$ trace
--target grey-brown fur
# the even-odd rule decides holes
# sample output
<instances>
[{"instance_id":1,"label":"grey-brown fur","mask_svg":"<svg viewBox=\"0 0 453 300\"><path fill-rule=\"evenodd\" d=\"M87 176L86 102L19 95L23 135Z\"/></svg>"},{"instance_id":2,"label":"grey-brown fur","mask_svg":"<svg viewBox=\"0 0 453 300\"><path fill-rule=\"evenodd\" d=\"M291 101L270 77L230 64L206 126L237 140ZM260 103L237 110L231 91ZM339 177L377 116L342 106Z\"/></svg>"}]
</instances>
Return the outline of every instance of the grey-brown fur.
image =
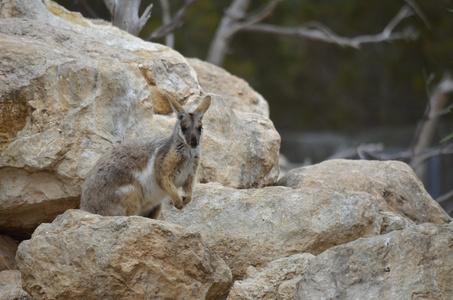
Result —
<instances>
[{"instance_id":1,"label":"grey-brown fur","mask_svg":"<svg viewBox=\"0 0 453 300\"><path fill-rule=\"evenodd\" d=\"M188 113L173 99L168 100L178 117L171 136L155 139L141 139L116 146L100 158L88 175L83 186L80 208L86 211L106 216L121 215L139 215L158 218L163 200L168 196L172 199L174 206L180 209L191 201L198 167L201 156L202 120L204 114L210 105L211 98L207 95L194 112ZM187 196L181 197L177 190L181 186Z\"/></svg>"}]
</instances>

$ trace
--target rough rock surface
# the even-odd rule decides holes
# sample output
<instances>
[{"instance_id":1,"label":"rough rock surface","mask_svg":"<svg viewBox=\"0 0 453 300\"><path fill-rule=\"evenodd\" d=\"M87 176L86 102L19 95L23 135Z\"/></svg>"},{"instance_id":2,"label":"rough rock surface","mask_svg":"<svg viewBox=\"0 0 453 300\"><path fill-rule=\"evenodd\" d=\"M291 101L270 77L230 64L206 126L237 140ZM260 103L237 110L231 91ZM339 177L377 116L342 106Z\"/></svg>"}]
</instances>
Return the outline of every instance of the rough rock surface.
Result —
<instances>
[{"instance_id":1,"label":"rough rock surface","mask_svg":"<svg viewBox=\"0 0 453 300\"><path fill-rule=\"evenodd\" d=\"M159 137L170 134L175 121L164 95L168 93L178 98L183 105L192 109L205 93L201 88L195 71L180 54L162 45L145 42L105 23L97 23L65 10L51 1L29 0L10 0L1 2L0 11L0 105L0 230L9 234L28 236L41 222L51 222L59 213L78 206L82 183L88 171L100 156L114 144L145 136ZM241 111L231 109L237 102L229 103L220 95L213 95L213 102L204 119L203 155L199 175L200 182L219 182L226 186L238 188L259 187L275 183L278 176L278 157L280 137L268 117L250 112L253 108ZM249 101L243 105L260 106Z\"/></svg>"},{"instance_id":2,"label":"rough rock surface","mask_svg":"<svg viewBox=\"0 0 453 300\"><path fill-rule=\"evenodd\" d=\"M296 299L425 299L450 300L453 296L453 225L437 225L426 223L413 228L392 232L388 234L359 240L327 250L310 261L298 285Z\"/></svg>"},{"instance_id":3,"label":"rough rock surface","mask_svg":"<svg viewBox=\"0 0 453 300\"><path fill-rule=\"evenodd\" d=\"M300 281L304 271L308 263L314 256L305 252L304 254L297 254L276 260L270 263L261 270L257 270L245 280L235 282L228 296L227 300L252 300L261 299L276 300L274 299L286 300L295 299L296 285Z\"/></svg>"},{"instance_id":4,"label":"rough rock surface","mask_svg":"<svg viewBox=\"0 0 453 300\"><path fill-rule=\"evenodd\" d=\"M408 228L412 228L416 226L415 222L414 222L407 218L402 216L397 213L383 211L382 210L381 215L383 219L381 230L381 234L384 234L389 233L396 230L402 230Z\"/></svg>"},{"instance_id":5,"label":"rough rock surface","mask_svg":"<svg viewBox=\"0 0 453 300\"><path fill-rule=\"evenodd\" d=\"M28 293L23 290L22 287L21 275L20 271L16 270L6 270L0 272L0 300L33 300Z\"/></svg>"},{"instance_id":6,"label":"rough rock surface","mask_svg":"<svg viewBox=\"0 0 453 300\"><path fill-rule=\"evenodd\" d=\"M286 186L294 188L307 187L322 187L340 192L347 191L357 191L366 192L376 197L382 210L398 213L417 223L431 222L437 224L445 224L452 220L438 203L433 200L413 171L407 164L395 161L365 161L343 160L329 160L316 165L294 169L279 180L278 185Z\"/></svg>"},{"instance_id":7,"label":"rough rock surface","mask_svg":"<svg viewBox=\"0 0 453 300\"><path fill-rule=\"evenodd\" d=\"M18 246L19 243L8 236L0 235L0 271L7 270L16 270L15 256Z\"/></svg>"},{"instance_id":8,"label":"rough rock surface","mask_svg":"<svg viewBox=\"0 0 453 300\"><path fill-rule=\"evenodd\" d=\"M198 233L188 233L184 228L164 222L140 217L103 217L78 210L69 210L55 219L52 224L43 224L37 228L31 239L21 243L16 256L18 268L21 271L24 289L30 293L35 300L44 299L177 299L216 299L227 291L231 281L231 272L223 260L204 245Z\"/></svg>"},{"instance_id":9,"label":"rough rock surface","mask_svg":"<svg viewBox=\"0 0 453 300\"><path fill-rule=\"evenodd\" d=\"M193 201L181 211L175 209L170 205L166 205L163 212L164 218L169 222L178 224L193 232L199 232L209 247L222 257L231 269L235 279L242 279L246 273L246 269L250 266L261 267L273 260L298 253L308 252L316 255L331 247L363 237L372 236L380 233L382 220L376 200L370 194L355 192L340 193L318 189L294 189L283 187L268 187L260 189L240 190L224 187L216 183L199 184L196 189Z\"/></svg>"}]
</instances>

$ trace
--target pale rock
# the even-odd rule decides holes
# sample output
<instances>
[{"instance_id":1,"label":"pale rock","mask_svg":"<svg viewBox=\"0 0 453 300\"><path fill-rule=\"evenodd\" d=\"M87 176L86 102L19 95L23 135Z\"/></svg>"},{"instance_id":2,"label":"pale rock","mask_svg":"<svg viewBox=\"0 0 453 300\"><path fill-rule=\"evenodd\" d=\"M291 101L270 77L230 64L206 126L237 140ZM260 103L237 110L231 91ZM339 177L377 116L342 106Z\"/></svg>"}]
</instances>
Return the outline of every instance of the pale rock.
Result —
<instances>
[{"instance_id":1,"label":"pale rock","mask_svg":"<svg viewBox=\"0 0 453 300\"><path fill-rule=\"evenodd\" d=\"M199 234L187 232L184 228L176 225L141 217L104 217L77 210L69 210L56 218L52 224L43 224L38 227L30 240L20 243L16 257L18 268L22 272L23 287L35 300L44 299L170 299L216 299L226 293L231 283L231 272L223 260L206 246Z\"/></svg>"},{"instance_id":2,"label":"pale rock","mask_svg":"<svg viewBox=\"0 0 453 300\"><path fill-rule=\"evenodd\" d=\"M390 299L394 300L413 299L425 299L448 300L453 299L453 224L437 225L430 223L426 223L412 228L399 230L383 235L362 239L329 249L311 260L306 268L301 280L298 284L296 299Z\"/></svg>"},{"instance_id":3,"label":"pale rock","mask_svg":"<svg viewBox=\"0 0 453 300\"><path fill-rule=\"evenodd\" d=\"M7 236L1 235L0 236L0 271L7 270L16 270L15 256L18 246L19 243L15 240Z\"/></svg>"},{"instance_id":4,"label":"pale rock","mask_svg":"<svg viewBox=\"0 0 453 300\"><path fill-rule=\"evenodd\" d=\"M169 94L177 98L185 107L193 108L206 93L201 89L196 72L179 53L162 45L146 42L130 35L109 24L85 19L79 14L69 12L51 1L29 0L10 0L0 2L0 60L0 113L2 125L0 129L0 231L22 238L29 236L41 222L50 222L59 214L68 209L78 207L82 183L91 167L112 145L143 137L162 137L171 133L175 120L164 94ZM199 172L199 182L213 181L236 188L260 187L275 184L279 173L278 158L280 137L268 117L249 111L259 111L263 105L260 99L256 105L252 100L243 103L252 105L250 109L236 110L220 96L213 94L213 101L204 119L203 155Z\"/></svg>"},{"instance_id":5,"label":"pale rock","mask_svg":"<svg viewBox=\"0 0 453 300\"><path fill-rule=\"evenodd\" d=\"M75 188L72 184L71 180L59 178L47 172L32 172L17 168L0 168L0 226L1 230L20 239L28 238L36 227L43 222L50 222L59 214L64 211L78 206L79 198L79 188Z\"/></svg>"},{"instance_id":6,"label":"pale rock","mask_svg":"<svg viewBox=\"0 0 453 300\"><path fill-rule=\"evenodd\" d=\"M139 51L143 50L147 52L151 51L160 56L174 57L174 51L167 47L156 43L149 43L118 28L105 21L98 19L86 19L79 13L70 11L50 0L6 0L1 2L0 9L0 18L21 18L40 21L59 28L92 37L114 48L122 49L132 51Z\"/></svg>"},{"instance_id":7,"label":"pale rock","mask_svg":"<svg viewBox=\"0 0 453 300\"><path fill-rule=\"evenodd\" d=\"M314 256L305 252L304 254L297 254L273 261L259 271L257 271L244 280L235 282L228 296L227 300L245 300L266 299L273 300L277 299L284 300L291 300L295 299L296 285L299 282L308 263Z\"/></svg>"},{"instance_id":8,"label":"pale rock","mask_svg":"<svg viewBox=\"0 0 453 300\"><path fill-rule=\"evenodd\" d=\"M350 191L357 191L366 192L377 198L381 211L388 211L397 213L417 223L431 222L437 224L445 224L452 220L438 203L434 201L426 191L423 185L409 166L403 162L393 161L330 160L315 165L292 170L278 181L278 185L291 187L296 189L303 187L321 187L339 192Z\"/></svg>"},{"instance_id":9,"label":"pale rock","mask_svg":"<svg viewBox=\"0 0 453 300\"><path fill-rule=\"evenodd\" d=\"M408 228L412 228L416 226L415 222L411 221L411 220L396 213L383 211L381 215L383 219L381 230L381 234L385 234L396 230L402 230Z\"/></svg>"},{"instance_id":10,"label":"pale rock","mask_svg":"<svg viewBox=\"0 0 453 300\"><path fill-rule=\"evenodd\" d=\"M232 109L238 111L250 113L255 113L263 116L269 119L269 105L260 94L253 90L246 81L231 74L222 68L195 58L188 58L187 61L193 67L197 73L200 84L205 92L221 95Z\"/></svg>"},{"instance_id":11,"label":"pale rock","mask_svg":"<svg viewBox=\"0 0 453 300\"><path fill-rule=\"evenodd\" d=\"M278 178L279 170L279 163L278 156L281 139L271 120L260 115L252 113L246 113L230 109L220 96L215 96L215 104L210 107L203 120L204 134L202 144L202 158L198 175L198 180L203 183L210 182L218 182L226 186L237 188L261 187L275 184Z\"/></svg>"},{"instance_id":12,"label":"pale rock","mask_svg":"<svg viewBox=\"0 0 453 300\"><path fill-rule=\"evenodd\" d=\"M33 300L28 293L23 290L22 288L21 273L16 270L5 270L0 272L0 300Z\"/></svg>"},{"instance_id":13,"label":"pale rock","mask_svg":"<svg viewBox=\"0 0 453 300\"><path fill-rule=\"evenodd\" d=\"M199 232L209 247L222 257L231 269L235 280L243 279L249 266L261 267L274 260L299 253L307 252L317 254L331 247L351 241L361 237L369 237L380 233L382 220L376 199L367 193L351 192L339 193L322 189L294 189L283 187L271 187L244 190L224 187L217 183L197 184L193 201L180 212L168 203L164 206L163 217L166 221L180 225L193 232Z\"/></svg>"}]
</instances>

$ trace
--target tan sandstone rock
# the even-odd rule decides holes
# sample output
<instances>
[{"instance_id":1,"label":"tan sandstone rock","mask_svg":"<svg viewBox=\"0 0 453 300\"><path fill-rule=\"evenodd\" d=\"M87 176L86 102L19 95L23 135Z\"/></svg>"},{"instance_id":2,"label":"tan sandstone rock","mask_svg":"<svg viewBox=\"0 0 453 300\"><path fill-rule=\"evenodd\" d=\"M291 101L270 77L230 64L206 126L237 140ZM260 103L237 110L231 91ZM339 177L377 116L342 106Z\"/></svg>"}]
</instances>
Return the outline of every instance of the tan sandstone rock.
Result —
<instances>
[{"instance_id":1,"label":"tan sandstone rock","mask_svg":"<svg viewBox=\"0 0 453 300\"><path fill-rule=\"evenodd\" d=\"M381 228L381 234L384 234L389 233L396 230L402 230L408 228L414 228L416 225L416 223L405 217L404 217L397 213L382 211L381 214L383 220Z\"/></svg>"},{"instance_id":2,"label":"tan sandstone rock","mask_svg":"<svg viewBox=\"0 0 453 300\"><path fill-rule=\"evenodd\" d=\"M197 72L200 84L205 92L218 94L222 96L229 105L235 110L250 113L255 113L263 116L269 118L269 105L260 94L253 90L246 81L231 74L222 68L195 58L190 58L186 60L195 70Z\"/></svg>"},{"instance_id":3,"label":"tan sandstone rock","mask_svg":"<svg viewBox=\"0 0 453 300\"><path fill-rule=\"evenodd\" d=\"M13 239L7 236L1 235L0 236L0 271L7 270L16 270L15 256L18 246L19 243Z\"/></svg>"},{"instance_id":4,"label":"tan sandstone rock","mask_svg":"<svg viewBox=\"0 0 453 300\"><path fill-rule=\"evenodd\" d=\"M369 238L360 239L350 243L329 249L311 260L306 268L301 280L298 284L296 299L419 299L448 300L453 298L453 224L439 225L427 223L413 228L392 232L388 234Z\"/></svg>"},{"instance_id":5,"label":"tan sandstone rock","mask_svg":"<svg viewBox=\"0 0 453 300\"><path fill-rule=\"evenodd\" d=\"M309 261L316 256L307 253L302 254L297 254L276 260L270 263L261 270L257 271L246 279L242 281L236 281L233 286L228 296L227 300L250 300L261 299L276 300L274 299L285 300L295 299L296 285L300 280Z\"/></svg>"},{"instance_id":6,"label":"tan sandstone rock","mask_svg":"<svg viewBox=\"0 0 453 300\"><path fill-rule=\"evenodd\" d=\"M357 191L366 192L376 197L382 210L386 211L395 212L417 223L431 222L437 224L445 224L452 220L438 203L433 200L413 171L407 164L395 161L383 161L330 160L315 165L292 170L278 181L278 185L286 186L294 188L309 187L321 187L339 192L350 191Z\"/></svg>"},{"instance_id":7,"label":"tan sandstone rock","mask_svg":"<svg viewBox=\"0 0 453 300\"><path fill-rule=\"evenodd\" d=\"M21 243L16 256L18 267L22 274L24 289L30 293L34 299L151 299L216 299L226 292L231 282L231 272L222 259L208 248L197 233L189 233L182 227L164 222L140 217L103 217L78 210L69 210L55 219L52 224L43 224L37 228L31 239Z\"/></svg>"},{"instance_id":8,"label":"tan sandstone rock","mask_svg":"<svg viewBox=\"0 0 453 300\"><path fill-rule=\"evenodd\" d=\"M50 1L30 0L11 0L0 3L0 60L0 145L0 231L26 238L41 222L51 222L59 213L78 206L82 183L88 171L100 156L114 144L141 137L160 137L170 134L175 120L165 98L166 92L176 97L187 107L194 107L205 93L200 87L196 72L179 53L162 45L146 42L128 34L109 24L85 19L79 14L69 12ZM229 103L220 95L213 95L213 102L204 119L203 155L199 175L200 182L217 182L236 188L260 187L273 184L277 181L280 137L268 117L250 112L255 109L233 110L234 103Z\"/></svg>"},{"instance_id":9,"label":"tan sandstone rock","mask_svg":"<svg viewBox=\"0 0 453 300\"><path fill-rule=\"evenodd\" d=\"M0 272L0 300L33 300L28 293L23 290L22 288L21 273L16 270L5 270Z\"/></svg>"},{"instance_id":10,"label":"tan sandstone rock","mask_svg":"<svg viewBox=\"0 0 453 300\"><path fill-rule=\"evenodd\" d=\"M169 222L178 224L193 232L199 232L209 247L222 257L231 269L234 279L243 279L249 266L262 267L273 260L299 253L307 252L317 254L331 247L351 241L361 237L369 237L380 233L382 220L377 202L373 197L366 193L352 192L339 193L321 189L294 189L283 187L271 187L243 190L224 187L216 183L198 184L195 191L194 200L180 212L169 205L164 206L163 217Z\"/></svg>"}]
</instances>

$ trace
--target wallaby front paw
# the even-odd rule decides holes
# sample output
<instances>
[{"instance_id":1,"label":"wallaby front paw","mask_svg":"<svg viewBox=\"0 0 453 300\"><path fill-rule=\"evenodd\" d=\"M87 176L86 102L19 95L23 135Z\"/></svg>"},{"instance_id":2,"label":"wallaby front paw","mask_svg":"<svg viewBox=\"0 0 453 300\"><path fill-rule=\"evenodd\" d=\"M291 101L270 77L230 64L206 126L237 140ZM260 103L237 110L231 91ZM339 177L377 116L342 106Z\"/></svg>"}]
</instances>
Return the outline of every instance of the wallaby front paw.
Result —
<instances>
[{"instance_id":1,"label":"wallaby front paw","mask_svg":"<svg viewBox=\"0 0 453 300\"><path fill-rule=\"evenodd\" d=\"M191 202L192 198L191 196L186 196L182 197L183 200L183 204L186 205L190 202Z\"/></svg>"},{"instance_id":2,"label":"wallaby front paw","mask_svg":"<svg viewBox=\"0 0 453 300\"><path fill-rule=\"evenodd\" d=\"M181 201L174 202L174 206L178 209L183 209L184 206L182 201L180 200Z\"/></svg>"}]
</instances>

